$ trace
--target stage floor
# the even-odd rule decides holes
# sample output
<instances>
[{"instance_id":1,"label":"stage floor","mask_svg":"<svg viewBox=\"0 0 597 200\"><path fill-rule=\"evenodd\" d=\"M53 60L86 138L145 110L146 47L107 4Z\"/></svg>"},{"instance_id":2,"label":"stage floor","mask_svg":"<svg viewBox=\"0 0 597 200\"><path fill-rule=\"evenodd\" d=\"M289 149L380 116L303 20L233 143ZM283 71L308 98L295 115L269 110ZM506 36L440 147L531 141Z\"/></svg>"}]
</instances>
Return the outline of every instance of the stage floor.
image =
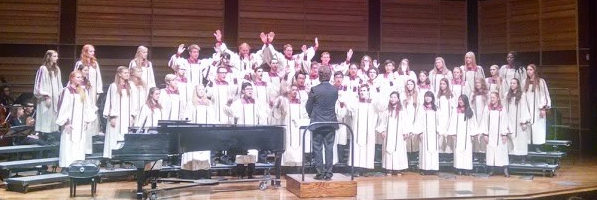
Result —
<instances>
[{"instance_id":1,"label":"stage floor","mask_svg":"<svg viewBox=\"0 0 597 200\"><path fill-rule=\"evenodd\" d=\"M455 199L459 198L490 199L502 198L507 199L518 199L544 197L548 194L554 194L576 193L593 190L597 190L597 159L593 158L575 159L569 157L562 161L562 166L556 177L551 178L539 176L535 176L533 180L523 180L521 175L512 175L509 179L502 176L494 176L487 178L468 176L445 177L434 175L423 176L412 172L407 172L400 176L370 177L363 177L357 178L358 184L358 190L357 199ZM247 183L226 184L209 187L198 187L157 193L160 199L278 199L298 199L295 195L285 189L286 181L282 181L282 188L270 188L264 191L259 191L257 182ZM98 185L98 192L95 199L134 199L135 183L131 181L122 181L118 182L106 182ZM69 199L69 187L38 190L33 188L31 192L25 194L7 191L4 188L0 189L0 200L11 199ZM77 197L72 199L90 199L90 185L82 185L77 187ZM162 188L176 185L163 183L158 186ZM354 198L335 198L339 199L356 199Z\"/></svg>"}]
</instances>

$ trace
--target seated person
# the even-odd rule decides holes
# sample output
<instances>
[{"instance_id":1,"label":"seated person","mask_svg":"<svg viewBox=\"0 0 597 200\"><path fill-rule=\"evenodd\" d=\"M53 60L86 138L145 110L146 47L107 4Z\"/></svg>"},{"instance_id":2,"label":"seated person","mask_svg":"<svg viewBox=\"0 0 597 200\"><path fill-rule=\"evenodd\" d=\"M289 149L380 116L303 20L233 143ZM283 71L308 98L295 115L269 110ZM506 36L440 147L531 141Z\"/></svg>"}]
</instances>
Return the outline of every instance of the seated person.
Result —
<instances>
[{"instance_id":1,"label":"seated person","mask_svg":"<svg viewBox=\"0 0 597 200\"><path fill-rule=\"evenodd\" d=\"M14 106L11 110L12 115L9 121L12 127L17 126L35 126L35 119L33 115L35 111L33 103L29 102L25 102L23 106L16 104ZM30 135L24 136L13 137L13 145L29 145L33 144L46 145L47 143L39 139L38 135Z\"/></svg>"}]
</instances>

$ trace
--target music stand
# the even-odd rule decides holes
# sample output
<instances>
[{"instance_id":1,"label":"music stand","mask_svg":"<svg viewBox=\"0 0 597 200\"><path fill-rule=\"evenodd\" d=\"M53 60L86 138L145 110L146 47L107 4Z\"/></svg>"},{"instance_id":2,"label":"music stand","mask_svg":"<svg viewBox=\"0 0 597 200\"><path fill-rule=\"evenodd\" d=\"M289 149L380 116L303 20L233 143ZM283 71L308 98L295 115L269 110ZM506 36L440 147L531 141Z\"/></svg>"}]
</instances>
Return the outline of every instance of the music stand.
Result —
<instances>
[{"instance_id":1,"label":"music stand","mask_svg":"<svg viewBox=\"0 0 597 200\"><path fill-rule=\"evenodd\" d=\"M29 135L34 133L34 126L20 125L22 126L14 126L10 127L10 129L8 133L6 133L4 137L25 137Z\"/></svg>"}]
</instances>

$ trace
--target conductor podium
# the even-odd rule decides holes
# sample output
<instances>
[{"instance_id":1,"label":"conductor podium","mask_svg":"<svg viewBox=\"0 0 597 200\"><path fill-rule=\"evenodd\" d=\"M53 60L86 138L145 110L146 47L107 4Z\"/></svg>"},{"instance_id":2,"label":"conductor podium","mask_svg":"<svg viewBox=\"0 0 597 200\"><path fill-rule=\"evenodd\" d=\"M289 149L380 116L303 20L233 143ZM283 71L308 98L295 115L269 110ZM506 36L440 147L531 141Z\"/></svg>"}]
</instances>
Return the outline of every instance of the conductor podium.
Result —
<instances>
[{"instance_id":1,"label":"conductor podium","mask_svg":"<svg viewBox=\"0 0 597 200\"><path fill-rule=\"evenodd\" d=\"M315 174L305 174L304 171L305 159L303 158L302 174L287 174L286 177L286 189L300 198L332 197L357 197L357 181L354 180L353 173L354 169L351 167L351 177L338 173L334 173L332 179L327 181L325 180L315 180ZM316 122L308 125L300 126L300 129L304 130L302 137L303 144L305 144L305 135L310 126L324 124L332 124L345 125L352 141L353 135L352 129L347 124L336 122ZM351 158L354 158L354 149L350 147L351 151ZM354 166L354 160L350 159L351 166ZM306 147L303 145L303 156Z\"/></svg>"}]
</instances>

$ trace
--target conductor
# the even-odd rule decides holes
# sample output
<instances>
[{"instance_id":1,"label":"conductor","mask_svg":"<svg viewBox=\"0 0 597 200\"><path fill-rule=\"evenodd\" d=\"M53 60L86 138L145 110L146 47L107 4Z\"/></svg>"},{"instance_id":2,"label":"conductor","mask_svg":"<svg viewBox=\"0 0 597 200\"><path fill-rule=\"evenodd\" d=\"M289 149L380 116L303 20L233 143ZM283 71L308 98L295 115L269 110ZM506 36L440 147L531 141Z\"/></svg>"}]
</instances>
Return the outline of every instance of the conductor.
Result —
<instances>
[{"instance_id":1,"label":"conductor","mask_svg":"<svg viewBox=\"0 0 597 200\"><path fill-rule=\"evenodd\" d=\"M320 84L311 88L306 106L306 109L311 123L318 122L337 122L335 107L338 96L338 90L330 84L331 71L329 67L321 66L318 70ZM315 165L317 172L315 179L320 180L331 180L333 175L332 171L333 163L333 146L335 138L335 130L338 129L338 124L321 124L310 126L309 129L312 133L313 140L312 140L315 157ZM322 146L325 146L325 164L323 160Z\"/></svg>"}]
</instances>

